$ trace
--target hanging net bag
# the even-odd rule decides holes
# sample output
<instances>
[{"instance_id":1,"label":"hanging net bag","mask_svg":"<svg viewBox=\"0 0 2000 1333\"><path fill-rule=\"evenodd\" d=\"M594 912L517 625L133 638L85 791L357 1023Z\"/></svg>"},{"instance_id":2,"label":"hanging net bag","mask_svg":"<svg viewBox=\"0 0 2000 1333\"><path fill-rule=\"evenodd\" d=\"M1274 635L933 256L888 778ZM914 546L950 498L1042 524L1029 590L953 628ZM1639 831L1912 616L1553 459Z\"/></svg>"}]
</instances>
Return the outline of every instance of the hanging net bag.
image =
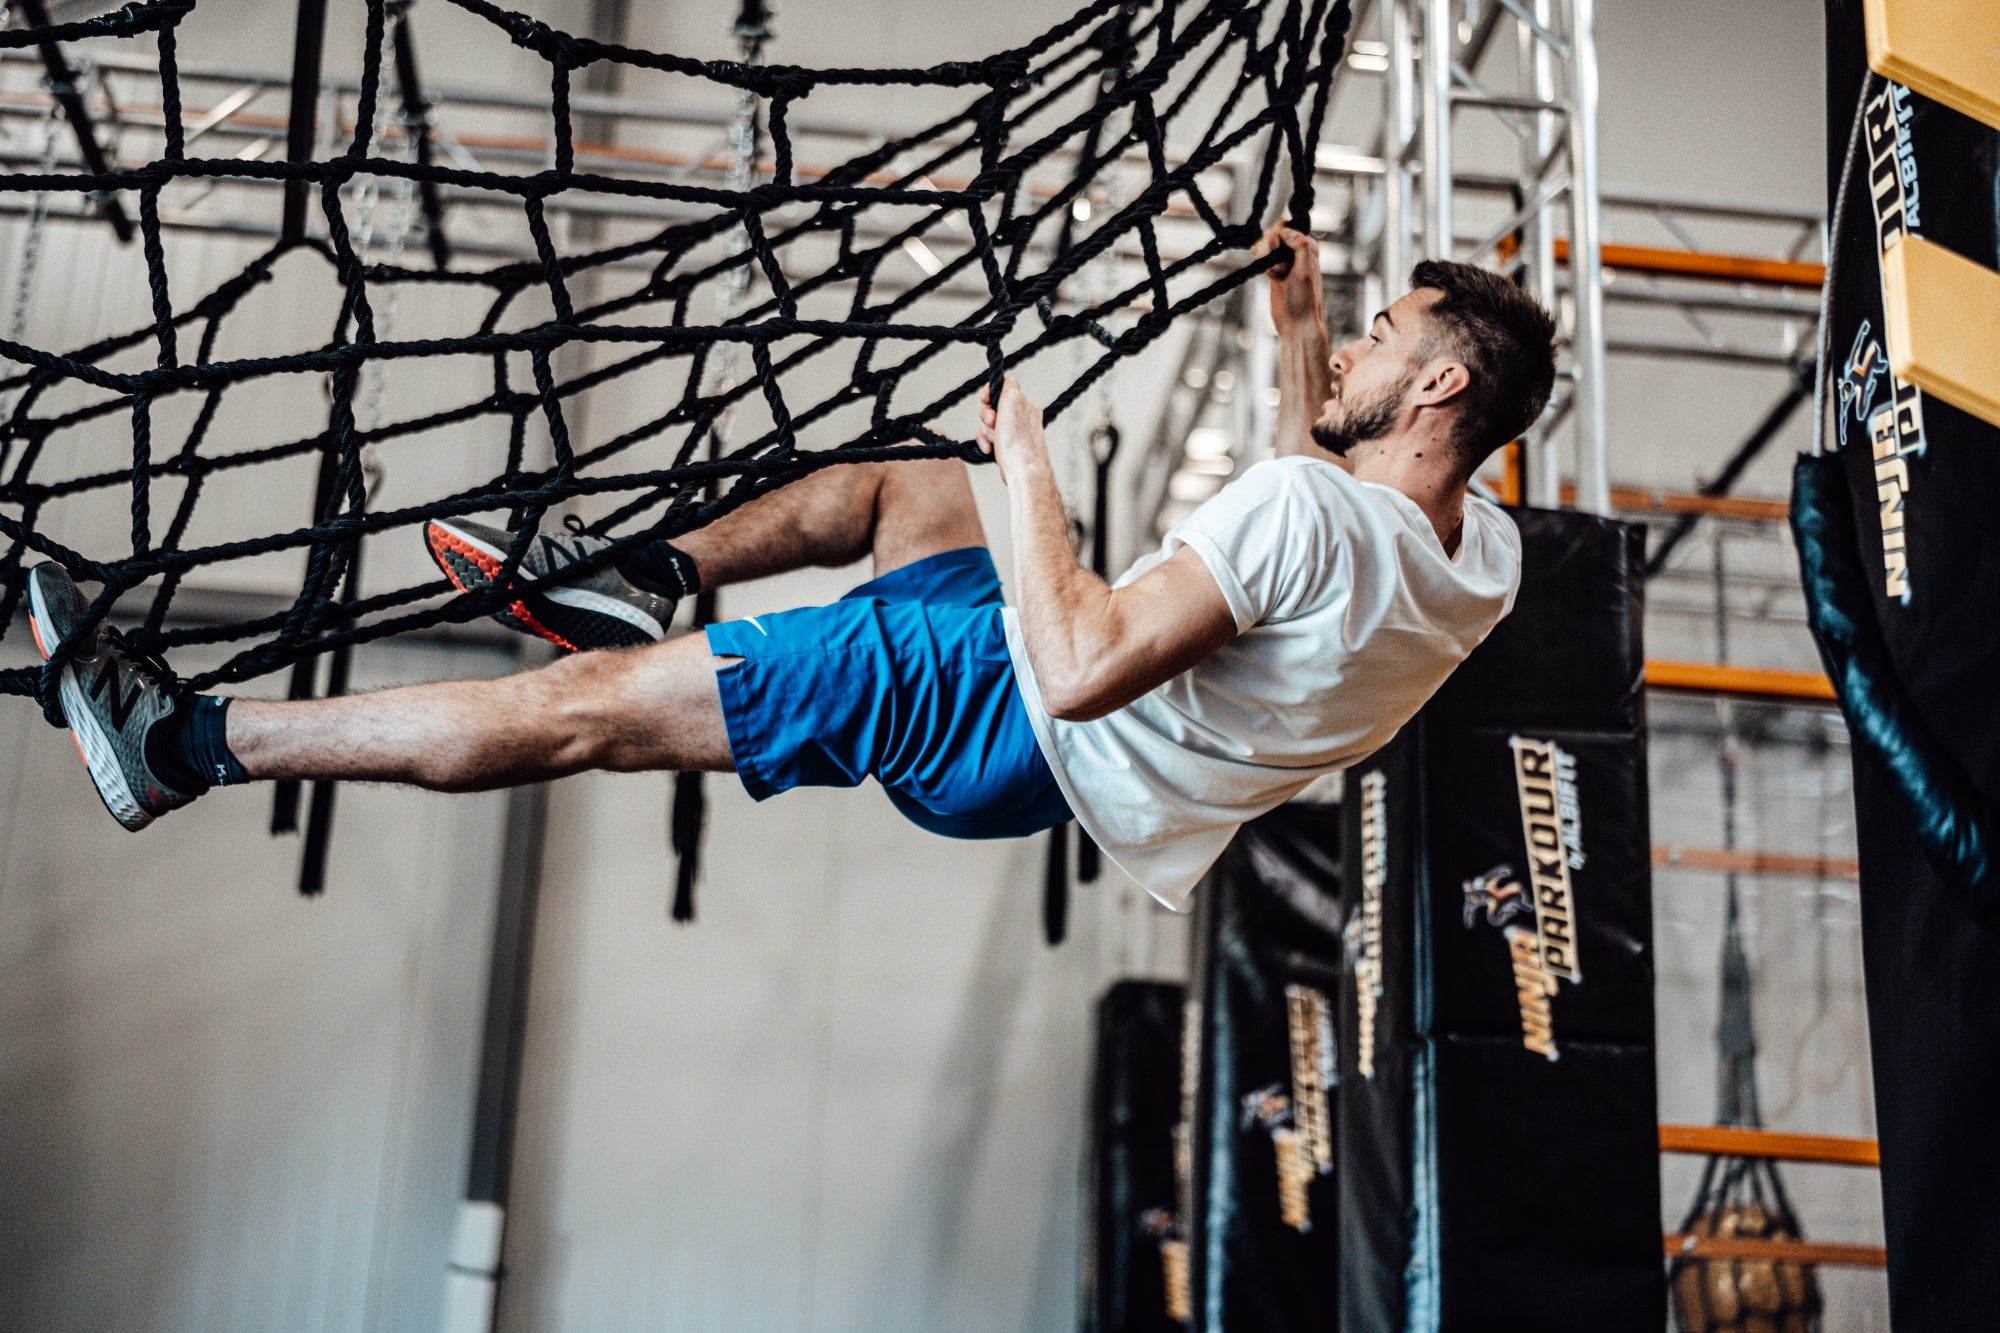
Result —
<instances>
[{"instance_id":1,"label":"hanging net bag","mask_svg":"<svg viewBox=\"0 0 2000 1333\"><path fill-rule=\"evenodd\" d=\"M1796 1260L1752 1255L1675 1256L1668 1273L1677 1333L1817 1333L1822 1309L1816 1266ZM1710 1156L1680 1230L1695 1241L1799 1241L1803 1234L1774 1161L1760 1158ZM1733 874L1726 882L1725 925L1720 961L1720 995L1718 1025L1718 1124L1759 1127L1763 1119L1755 1074L1756 1042L1750 966L1744 944L1739 890ZM1733 734L1726 732L1724 759L1725 808L1732 811L1736 760ZM1733 815L1724 840L1734 844Z\"/></svg>"}]
</instances>

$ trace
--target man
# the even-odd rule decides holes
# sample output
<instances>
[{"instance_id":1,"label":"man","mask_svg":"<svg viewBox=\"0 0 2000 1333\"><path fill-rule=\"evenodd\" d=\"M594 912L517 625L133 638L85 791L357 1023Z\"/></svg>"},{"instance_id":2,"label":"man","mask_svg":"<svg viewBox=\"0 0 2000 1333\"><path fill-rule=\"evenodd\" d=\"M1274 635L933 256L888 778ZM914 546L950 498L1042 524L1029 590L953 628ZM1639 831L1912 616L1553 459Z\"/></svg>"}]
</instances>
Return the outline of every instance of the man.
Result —
<instances>
[{"instance_id":1,"label":"man","mask_svg":"<svg viewBox=\"0 0 2000 1333\"><path fill-rule=\"evenodd\" d=\"M1385 744L1511 607L1520 572L1518 535L1501 511L1466 493L1476 467L1538 418L1553 384L1553 325L1546 311L1498 275L1466 265L1427 262L1361 337L1329 353L1316 244L1280 227L1259 244L1292 251L1270 274L1270 303L1280 340L1279 458L1255 466L1179 525L1113 587L1076 562L1036 406L1009 380L998 403L982 402L978 442L996 460L1010 496L1017 607L1005 608L963 465L951 460L848 465L823 470L684 537L508 605L503 622L582 652L500 680L429 684L317 701L169 700L113 631L99 635L61 676L61 703L101 795L124 825L136 829L219 783L288 778L394 781L455 792L544 780L590 769L734 771L758 800L798 785L851 786L873 776L910 820L932 831L967 838L1027 835L1075 816L1111 857L1165 903L1179 907L1238 826ZM841 566L872 553L875 578L835 604L731 622L661 643L677 597L806 565ZM459 588L484 588L498 572L510 534L456 519L427 526L432 554ZM31 571L32 624L45 655L78 623L87 600L56 564ZM529 575L560 575L603 539L538 535L524 564Z\"/></svg>"}]
</instances>

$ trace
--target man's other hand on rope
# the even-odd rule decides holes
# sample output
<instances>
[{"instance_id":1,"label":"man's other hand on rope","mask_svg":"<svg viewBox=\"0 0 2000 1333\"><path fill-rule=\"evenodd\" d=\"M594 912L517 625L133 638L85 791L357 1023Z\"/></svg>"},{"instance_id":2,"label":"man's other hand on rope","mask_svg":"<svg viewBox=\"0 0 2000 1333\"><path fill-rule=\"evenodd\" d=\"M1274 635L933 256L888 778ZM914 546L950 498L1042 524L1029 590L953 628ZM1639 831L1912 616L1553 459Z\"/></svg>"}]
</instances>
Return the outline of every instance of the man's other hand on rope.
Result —
<instances>
[{"instance_id":1,"label":"man's other hand on rope","mask_svg":"<svg viewBox=\"0 0 2000 1333\"><path fill-rule=\"evenodd\" d=\"M1264 232L1253 252L1258 259L1281 248L1291 255L1268 269L1270 313L1280 342L1277 367L1279 406L1274 431L1274 450L1278 457L1300 454L1329 458L1312 444L1310 429L1332 395L1328 368L1331 350L1327 326L1318 244L1311 236L1279 224Z\"/></svg>"},{"instance_id":2,"label":"man's other hand on rope","mask_svg":"<svg viewBox=\"0 0 2000 1333\"><path fill-rule=\"evenodd\" d=\"M1041 409L1008 377L997 408L983 389L978 444L994 458L1008 487L1014 544L1015 598L1026 648L1049 715L1065 721L1091 721L1113 712L1204 660L1235 636L1239 628L1214 574L1188 545L1136 579L1115 589L1077 561L1043 432Z\"/></svg>"}]
</instances>

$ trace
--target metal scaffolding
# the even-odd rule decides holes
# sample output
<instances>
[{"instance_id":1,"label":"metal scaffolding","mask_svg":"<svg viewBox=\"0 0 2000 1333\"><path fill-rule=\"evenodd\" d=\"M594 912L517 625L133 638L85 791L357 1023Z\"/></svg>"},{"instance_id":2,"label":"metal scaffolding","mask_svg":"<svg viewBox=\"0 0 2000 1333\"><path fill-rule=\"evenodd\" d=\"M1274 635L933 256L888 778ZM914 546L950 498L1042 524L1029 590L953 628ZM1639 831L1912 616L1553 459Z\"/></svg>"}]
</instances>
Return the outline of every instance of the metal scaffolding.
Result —
<instances>
[{"instance_id":1,"label":"metal scaffolding","mask_svg":"<svg viewBox=\"0 0 2000 1333\"><path fill-rule=\"evenodd\" d=\"M1593 0L1385 0L1377 9L1378 38L1355 43L1356 69L1379 71L1384 88L1378 241L1360 252L1385 301L1404 292L1411 265L1428 257L1480 262L1496 258L1549 308L1563 310L1565 394L1558 394L1526 441L1527 502L1553 507L1561 502L1554 432L1566 416L1572 424L1576 505L1593 513L1610 510L1604 395L1605 341L1597 135L1597 76ZM1518 141L1516 176L1494 178L1488 151L1485 178L1474 183L1458 122L1460 110L1497 121ZM1558 283L1558 235L1571 280ZM1477 219L1480 231L1468 239L1460 228Z\"/></svg>"}]
</instances>

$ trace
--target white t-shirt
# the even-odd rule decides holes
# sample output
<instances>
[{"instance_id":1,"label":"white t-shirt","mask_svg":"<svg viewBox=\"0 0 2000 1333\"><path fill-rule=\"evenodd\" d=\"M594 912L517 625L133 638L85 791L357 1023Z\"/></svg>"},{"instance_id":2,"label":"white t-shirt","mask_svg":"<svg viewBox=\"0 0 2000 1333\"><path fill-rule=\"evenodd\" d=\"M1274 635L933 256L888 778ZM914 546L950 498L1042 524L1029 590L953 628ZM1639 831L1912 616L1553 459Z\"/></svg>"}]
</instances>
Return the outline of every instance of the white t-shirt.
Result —
<instances>
[{"instance_id":1,"label":"white t-shirt","mask_svg":"<svg viewBox=\"0 0 2000 1333\"><path fill-rule=\"evenodd\" d=\"M1081 825L1116 863L1161 901L1178 910L1240 825L1292 798L1314 779L1356 763L1388 742L1513 606L1521 565L1519 531L1496 506L1468 496L1459 550L1448 557L1428 518L1412 499L1387 486L1359 481L1337 465L1301 456L1258 463L1170 531L1158 551L1141 559L1118 582L1129 583L1186 544L1206 563L1234 614L1239 634L1213 655L1118 711L1087 723L1053 719L1045 709L1015 610L1004 613L1008 640L1022 695L1041 748Z\"/></svg>"}]
</instances>

